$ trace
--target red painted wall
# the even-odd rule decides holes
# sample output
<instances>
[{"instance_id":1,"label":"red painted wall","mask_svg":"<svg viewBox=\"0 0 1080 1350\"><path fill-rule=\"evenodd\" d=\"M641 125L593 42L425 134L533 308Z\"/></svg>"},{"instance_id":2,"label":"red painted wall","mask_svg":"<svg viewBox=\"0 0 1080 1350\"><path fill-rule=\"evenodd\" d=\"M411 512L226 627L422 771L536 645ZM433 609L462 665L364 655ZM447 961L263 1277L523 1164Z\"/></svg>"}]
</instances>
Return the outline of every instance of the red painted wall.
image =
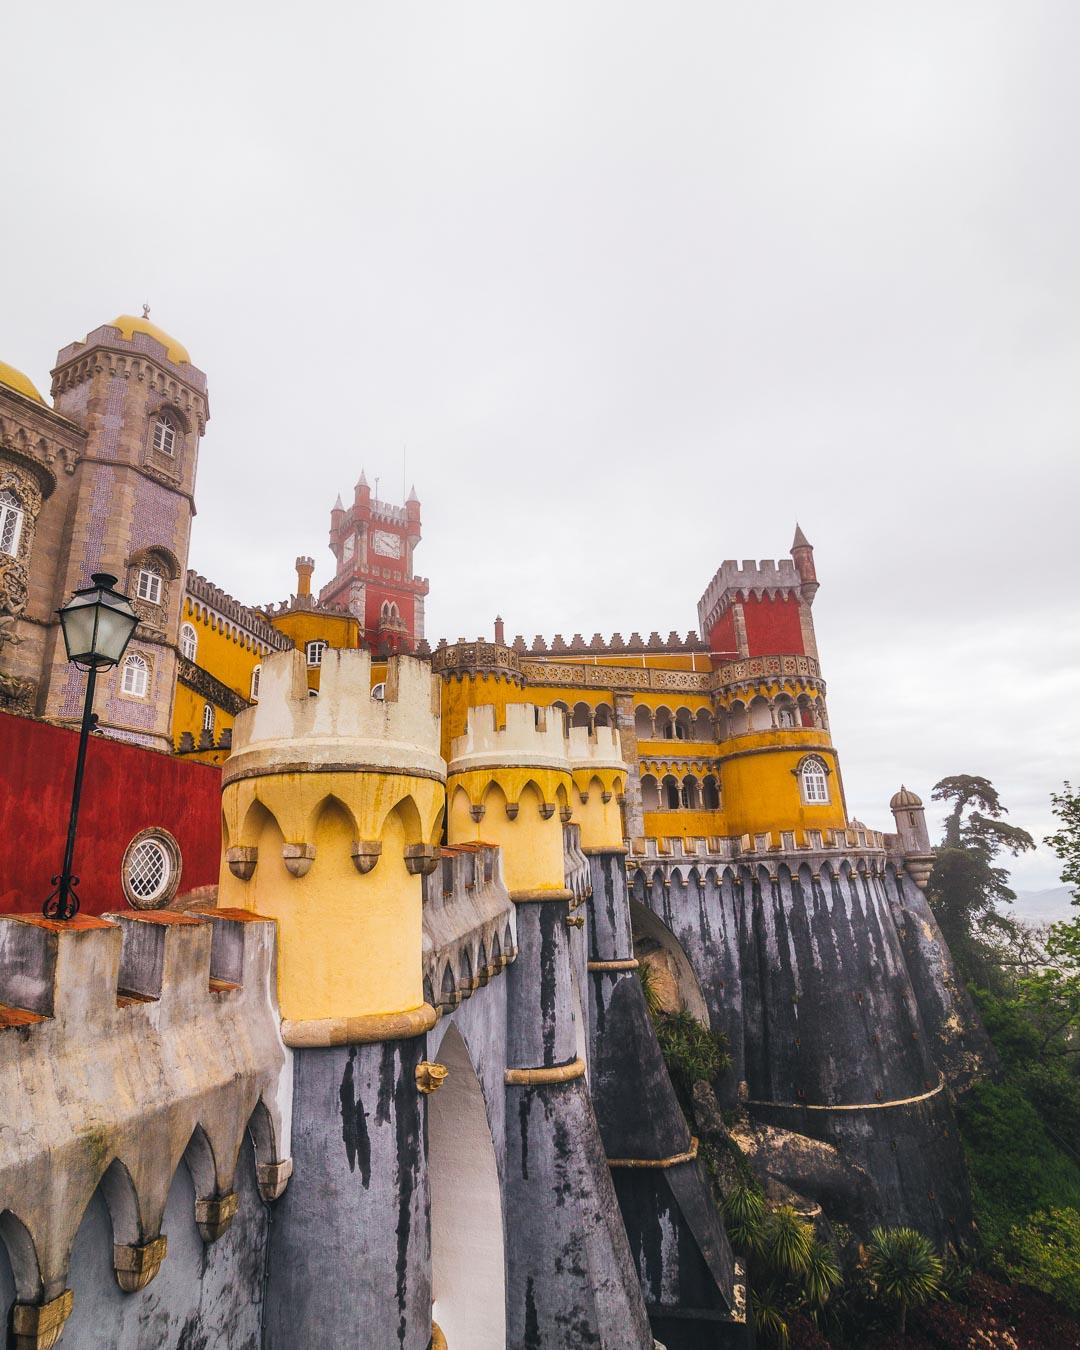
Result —
<instances>
[{"instance_id":1,"label":"red painted wall","mask_svg":"<svg viewBox=\"0 0 1080 1350\"><path fill-rule=\"evenodd\" d=\"M733 609L729 607L720 617L709 634L710 650L715 653L737 653L739 648L735 630Z\"/></svg>"},{"instance_id":2,"label":"red painted wall","mask_svg":"<svg viewBox=\"0 0 1080 1350\"><path fill-rule=\"evenodd\" d=\"M393 582L384 582L380 584L369 582L366 594L365 624L371 641L377 640L382 604L386 601L397 604L400 617L405 624L410 636L415 632L414 614L414 596L410 591L396 589Z\"/></svg>"},{"instance_id":3,"label":"red painted wall","mask_svg":"<svg viewBox=\"0 0 1080 1350\"><path fill-rule=\"evenodd\" d=\"M776 598L766 595L760 598L750 595L743 603L749 656L784 654L805 654L799 612L799 602L792 598Z\"/></svg>"},{"instance_id":4,"label":"red painted wall","mask_svg":"<svg viewBox=\"0 0 1080 1350\"><path fill-rule=\"evenodd\" d=\"M120 879L123 854L134 835L144 828L161 826L176 838L183 858L179 894L217 882L221 841L220 768L182 759L100 736L92 736L88 748L73 872L82 879L78 889L83 912L96 914L128 907ZM0 712L0 912L37 912L52 888L51 879L62 867L79 733L31 719Z\"/></svg>"}]
</instances>

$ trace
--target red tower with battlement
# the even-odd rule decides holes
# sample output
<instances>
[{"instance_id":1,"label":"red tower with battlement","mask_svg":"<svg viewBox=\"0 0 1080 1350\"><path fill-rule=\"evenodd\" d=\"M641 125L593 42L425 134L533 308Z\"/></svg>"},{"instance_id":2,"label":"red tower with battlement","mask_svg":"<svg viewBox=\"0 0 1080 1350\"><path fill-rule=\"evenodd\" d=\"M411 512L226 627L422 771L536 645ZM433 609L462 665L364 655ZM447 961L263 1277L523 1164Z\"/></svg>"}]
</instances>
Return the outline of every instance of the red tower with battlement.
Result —
<instances>
[{"instance_id":1,"label":"red tower with battlement","mask_svg":"<svg viewBox=\"0 0 1080 1350\"><path fill-rule=\"evenodd\" d=\"M427 579L413 575L413 550L421 538L421 506L414 487L402 508L374 497L363 471L355 488L353 505L346 509L339 496L331 512L330 547L336 559L335 577L320 591L320 603L344 606L359 620L363 642L371 648L392 650L410 649L424 637L424 599L430 587Z\"/></svg>"},{"instance_id":2,"label":"red tower with battlement","mask_svg":"<svg viewBox=\"0 0 1080 1350\"><path fill-rule=\"evenodd\" d=\"M713 655L730 659L786 654L817 656L811 608L818 587L812 547L797 525L790 559L736 562L732 559L723 562L698 604L700 629Z\"/></svg>"}]
</instances>

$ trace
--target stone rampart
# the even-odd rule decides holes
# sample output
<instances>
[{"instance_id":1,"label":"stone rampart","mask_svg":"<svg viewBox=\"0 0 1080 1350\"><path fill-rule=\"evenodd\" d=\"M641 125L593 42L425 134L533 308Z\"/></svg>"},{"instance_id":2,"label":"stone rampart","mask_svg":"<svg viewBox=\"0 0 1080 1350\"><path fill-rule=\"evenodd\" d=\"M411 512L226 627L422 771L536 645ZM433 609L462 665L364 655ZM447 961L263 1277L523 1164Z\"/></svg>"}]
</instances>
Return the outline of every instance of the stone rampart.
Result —
<instances>
[{"instance_id":1,"label":"stone rampart","mask_svg":"<svg viewBox=\"0 0 1080 1350\"><path fill-rule=\"evenodd\" d=\"M60 1329L80 1291L69 1287L69 1264L77 1230L99 1185L112 1216L112 1266L121 1289L138 1291L152 1280L168 1253L162 1218L174 1173L184 1159L194 1181L196 1220L204 1242L221 1237L236 1211L234 1172L246 1130L255 1140L259 1186L266 1200L280 1195L289 1176L291 1060L281 1040L274 985L274 924L253 914L223 911L200 915L163 912L78 918L66 924L32 917L0 917L0 1220L15 1278L15 1324L34 1336L18 1345L50 1345L42 1326Z\"/></svg>"}]
</instances>

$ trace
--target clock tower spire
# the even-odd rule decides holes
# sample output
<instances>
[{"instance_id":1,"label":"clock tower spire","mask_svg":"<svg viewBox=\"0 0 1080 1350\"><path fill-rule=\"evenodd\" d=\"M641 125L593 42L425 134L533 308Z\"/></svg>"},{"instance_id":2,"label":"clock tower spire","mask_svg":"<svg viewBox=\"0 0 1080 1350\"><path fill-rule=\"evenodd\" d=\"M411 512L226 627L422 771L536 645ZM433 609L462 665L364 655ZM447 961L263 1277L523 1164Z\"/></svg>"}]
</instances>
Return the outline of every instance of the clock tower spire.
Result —
<instances>
[{"instance_id":1,"label":"clock tower spire","mask_svg":"<svg viewBox=\"0 0 1080 1350\"><path fill-rule=\"evenodd\" d=\"M344 606L358 619L364 644L378 653L412 649L424 636L424 603L429 587L428 579L413 575L413 550L421 538L421 506L414 487L403 507L382 500L373 493L362 470L351 505L346 509L339 498L331 513L330 548L336 560L335 577L320 591L320 603Z\"/></svg>"}]
</instances>

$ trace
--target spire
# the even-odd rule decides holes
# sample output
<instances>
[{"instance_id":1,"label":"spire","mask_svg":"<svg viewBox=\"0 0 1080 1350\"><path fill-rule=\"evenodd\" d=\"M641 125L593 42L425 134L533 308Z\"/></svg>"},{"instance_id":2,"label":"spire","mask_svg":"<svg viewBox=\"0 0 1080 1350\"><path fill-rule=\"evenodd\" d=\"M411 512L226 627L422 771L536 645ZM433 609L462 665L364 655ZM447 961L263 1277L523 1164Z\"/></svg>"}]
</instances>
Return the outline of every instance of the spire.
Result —
<instances>
[{"instance_id":1,"label":"spire","mask_svg":"<svg viewBox=\"0 0 1080 1350\"><path fill-rule=\"evenodd\" d=\"M336 498L334 506L332 509L335 511L343 511L344 507L340 493L339 493Z\"/></svg>"},{"instance_id":2,"label":"spire","mask_svg":"<svg viewBox=\"0 0 1080 1350\"><path fill-rule=\"evenodd\" d=\"M796 525L794 539L790 550L793 551L797 548L808 548L812 547L800 527L797 521Z\"/></svg>"},{"instance_id":3,"label":"spire","mask_svg":"<svg viewBox=\"0 0 1080 1350\"><path fill-rule=\"evenodd\" d=\"M365 472L362 468L359 479L355 487L369 487Z\"/></svg>"},{"instance_id":4,"label":"spire","mask_svg":"<svg viewBox=\"0 0 1080 1350\"><path fill-rule=\"evenodd\" d=\"M419 502L419 499L416 493L415 485L413 485L407 498L407 502Z\"/></svg>"}]
</instances>

